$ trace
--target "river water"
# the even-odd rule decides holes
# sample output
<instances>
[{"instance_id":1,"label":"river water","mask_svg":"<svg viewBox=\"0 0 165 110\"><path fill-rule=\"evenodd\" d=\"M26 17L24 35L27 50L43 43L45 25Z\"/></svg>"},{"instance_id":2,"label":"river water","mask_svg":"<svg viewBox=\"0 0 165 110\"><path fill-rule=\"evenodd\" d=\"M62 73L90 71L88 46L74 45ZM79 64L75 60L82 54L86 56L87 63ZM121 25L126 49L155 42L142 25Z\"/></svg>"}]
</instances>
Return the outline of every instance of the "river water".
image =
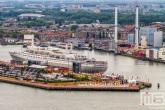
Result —
<instances>
[{"instance_id":1,"label":"river water","mask_svg":"<svg viewBox=\"0 0 165 110\"><path fill-rule=\"evenodd\" d=\"M143 106L140 105L140 92L134 92L136 93L128 92L92 92L70 91L48 91L34 88L15 85L3 83L0 82L0 110L145 110L156 109ZM114 73L126 75L130 77L138 78L144 81L149 80L152 84L152 88L148 89L141 90L141 92L161 92L165 93L165 65L163 64L155 63L146 61L142 61L135 59L127 57L121 56L115 56L106 52L94 51L83 51L73 50L76 52L87 55L91 58L94 58L98 60L103 60L108 62L108 68L105 74L109 74ZM10 61L11 57L8 53L10 51L22 51L21 46L0 46L0 60ZM160 83L160 89L157 88L157 83Z\"/></svg>"}]
</instances>

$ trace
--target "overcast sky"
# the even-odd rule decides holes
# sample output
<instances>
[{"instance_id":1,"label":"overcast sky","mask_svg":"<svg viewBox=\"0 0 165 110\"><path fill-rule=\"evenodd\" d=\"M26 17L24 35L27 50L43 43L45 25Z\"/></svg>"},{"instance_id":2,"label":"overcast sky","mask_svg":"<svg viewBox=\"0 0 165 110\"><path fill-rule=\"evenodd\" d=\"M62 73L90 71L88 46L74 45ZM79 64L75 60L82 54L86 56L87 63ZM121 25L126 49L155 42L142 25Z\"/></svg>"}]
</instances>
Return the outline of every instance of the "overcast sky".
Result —
<instances>
[{"instance_id":1,"label":"overcast sky","mask_svg":"<svg viewBox=\"0 0 165 110\"><path fill-rule=\"evenodd\" d=\"M29 0L32 1L110 1L108 2L113 1L132 1L130 2L137 1L145 1L149 2L154 1L165 1L165 0ZM30 1L28 0L23 0L26 1ZM6 0L1 0L4 1ZM14 0L10 0L12 1Z\"/></svg>"},{"instance_id":2,"label":"overcast sky","mask_svg":"<svg viewBox=\"0 0 165 110\"><path fill-rule=\"evenodd\" d=\"M110 1L115 2L113 1L118 2L137 2L135 1L140 2L165 2L165 0L0 0L1 1L72 1L70 2L77 1L84 1L88 2L91 1L101 1L99 2L104 1L105 1L112 2Z\"/></svg>"}]
</instances>

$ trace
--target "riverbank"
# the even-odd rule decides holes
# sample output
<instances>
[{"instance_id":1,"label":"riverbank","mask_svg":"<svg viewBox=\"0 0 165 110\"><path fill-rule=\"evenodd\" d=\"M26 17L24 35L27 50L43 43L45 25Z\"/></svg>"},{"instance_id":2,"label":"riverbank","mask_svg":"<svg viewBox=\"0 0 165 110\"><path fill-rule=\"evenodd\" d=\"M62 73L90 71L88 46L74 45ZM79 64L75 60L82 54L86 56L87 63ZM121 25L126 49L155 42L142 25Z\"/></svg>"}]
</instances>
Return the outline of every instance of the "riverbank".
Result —
<instances>
[{"instance_id":1,"label":"riverbank","mask_svg":"<svg viewBox=\"0 0 165 110\"><path fill-rule=\"evenodd\" d=\"M129 54L119 54L122 56L131 57L132 58L139 59L145 61L150 61L158 63L161 63L165 64L165 61L157 59L153 59L141 58L141 57Z\"/></svg>"},{"instance_id":2,"label":"riverbank","mask_svg":"<svg viewBox=\"0 0 165 110\"><path fill-rule=\"evenodd\" d=\"M145 61L149 61L159 63L165 64L165 61L164 60L156 59L151 59L144 57L143 59L143 57L130 54L124 53L114 53L114 51L98 50L96 48L95 51L97 51L109 53L113 53L115 55L119 55L127 57L131 57L132 58L141 60Z\"/></svg>"}]
</instances>

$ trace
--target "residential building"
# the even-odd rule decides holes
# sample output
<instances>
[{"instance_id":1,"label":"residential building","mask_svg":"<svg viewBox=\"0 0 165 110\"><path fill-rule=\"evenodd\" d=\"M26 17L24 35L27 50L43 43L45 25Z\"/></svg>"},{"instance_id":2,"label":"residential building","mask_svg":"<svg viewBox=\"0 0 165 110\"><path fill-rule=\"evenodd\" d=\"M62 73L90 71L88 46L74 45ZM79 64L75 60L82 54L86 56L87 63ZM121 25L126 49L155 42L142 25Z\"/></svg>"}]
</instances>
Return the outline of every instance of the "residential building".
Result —
<instances>
[{"instance_id":1,"label":"residential building","mask_svg":"<svg viewBox=\"0 0 165 110\"><path fill-rule=\"evenodd\" d=\"M139 43L141 41L140 37L141 39L141 36L146 36L147 42L148 47L149 46L153 46L154 44L154 32L157 32L157 28L145 27L140 27L139 34Z\"/></svg>"},{"instance_id":2,"label":"residential building","mask_svg":"<svg viewBox=\"0 0 165 110\"><path fill-rule=\"evenodd\" d=\"M141 46L142 46L146 47L147 45L147 43L146 36L141 36Z\"/></svg>"},{"instance_id":3,"label":"residential building","mask_svg":"<svg viewBox=\"0 0 165 110\"><path fill-rule=\"evenodd\" d=\"M128 34L128 43L131 44L135 44L135 35L133 34Z\"/></svg>"},{"instance_id":4,"label":"residential building","mask_svg":"<svg viewBox=\"0 0 165 110\"><path fill-rule=\"evenodd\" d=\"M163 46L163 32L161 31L157 32L154 32L154 43L153 47L159 47L159 48Z\"/></svg>"},{"instance_id":5,"label":"residential building","mask_svg":"<svg viewBox=\"0 0 165 110\"><path fill-rule=\"evenodd\" d=\"M4 7L0 6L0 12L3 12L3 8Z\"/></svg>"}]
</instances>

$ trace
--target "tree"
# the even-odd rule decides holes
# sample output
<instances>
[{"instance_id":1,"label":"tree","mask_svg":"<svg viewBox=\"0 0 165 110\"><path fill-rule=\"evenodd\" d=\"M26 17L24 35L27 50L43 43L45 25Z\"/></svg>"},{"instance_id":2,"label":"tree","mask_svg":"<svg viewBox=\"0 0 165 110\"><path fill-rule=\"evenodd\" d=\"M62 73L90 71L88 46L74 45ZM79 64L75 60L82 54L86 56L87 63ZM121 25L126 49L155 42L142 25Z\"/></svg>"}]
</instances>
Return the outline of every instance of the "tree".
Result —
<instances>
[{"instance_id":1,"label":"tree","mask_svg":"<svg viewBox=\"0 0 165 110\"><path fill-rule=\"evenodd\" d=\"M6 37L10 37L10 34L8 33L6 33Z\"/></svg>"},{"instance_id":2,"label":"tree","mask_svg":"<svg viewBox=\"0 0 165 110\"><path fill-rule=\"evenodd\" d=\"M89 38L89 33L88 31L86 37Z\"/></svg>"},{"instance_id":3,"label":"tree","mask_svg":"<svg viewBox=\"0 0 165 110\"><path fill-rule=\"evenodd\" d=\"M55 78L56 79L60 76L57 74Z\"/></svg>"},{"instance_id":4,"label":"tree","mask_svg":"<svg viewBox=\"0 0 165 110\"><path fill-rule=\"evenodd\" d=\"M119 31L118 35L118 39L122 38L121 37L121 33Z\"/></svg>"},{"instance_id":5,"label":"tree","mask_svg":"<svg viewBox=\"0 0 165 110\"><path fill-rule=\"evenodd\" d=\"M38 79L40 76L40 72L38 71L37 70L36 78Z\"/></svg>"},{"instance_id":6,"label":"tree","mask_svg":"<svg viewBox=\"0 0 165 110\"><path fill-rule=\"evenodd\" d=\"M31 17L28 17L28 21L31 21L32 20Z\"/></svg>"},{"instance_id":7,"label":"tree","mask_svg":"<svg viewBox=\"0 0 165 110\"><path fill-rule=\"evenodd\" d=\"M103 30L103 38L105 38L105 32Z\"/></svg>"},{"instance_id":8,"label":"tree","mask_svg":"<svg viewBox=\"0 0 165 110\"><path fill-rule=\"evenodd\" d=\"M165 42L165 38L164 37L163 42Z\"/></svg>"},{"instance_id":9,"label":"tree","mask_svg":"<svg viewBox=\"0 0 165 110\"><path fill-rule=\"evenodd\" d=\"M91 44L90 42L89 47L92 48L92 43Z\"/></svg>"},{"instance_id":10,"label":"tree","mask_svg":"<svg viewBox=\"0 0 165 110\"><path fill-rule=\"evenodd\" d=\"M19 16L17 19L18 23L20 20Z\"/></svg>"},{"instance_id":11,"label":"tree","mask_svg":"<svg viewBox=\"0 0 165 110\"><path fill-rule=\"evenodd\" d=\"M16 33L12 33L12 37L15 38L17 38L17 34Z\"/></svg>"},{"instance_id":12,"label":"tree","mask_svg":"<svg viewBox=\"0 0 165 110\"><path fill-rule=\"evenodd\" d=\"M0 31L0 38L3 38L3 35Z\"/></svg>"},{"instance_id":13,"label":"tree","mask_svg":"<svg viewBox=\"0 0 165 110\"><path fill-rule=\"evenodd\" d=\"M101 32L99 32L99 33L99 37L101 40L102 36Z\"/></svg>"},{"instance_id":14,"label":"tree","mask_svg":"<svg viewBox=\"0 0 165 110\"><path fill-rule=\"evenodd\" d=\"M78 27L78 25L72 25L70 29L70 31L75 32L76 32L76 30Z\"/></svg>"},{"instance_id":15,"label":"tree","mask_svg":"<svg viewBox=\"0 0 165 110\"><path fill-rule=\"evenodd\" d=\"M19 36L20 39L23 39L24 38L24 34L21 33Z\"/></svg>"},{"instance_id":16,"label":"tree","mask_svg":"<svg viewBox=\"0 0 165 110\"><path fill-rule=\"evenodd\" d=\"M35 38L39 39L39 35L40 34L36 33L34 35Z\"/></svg>"}]
</instances>

